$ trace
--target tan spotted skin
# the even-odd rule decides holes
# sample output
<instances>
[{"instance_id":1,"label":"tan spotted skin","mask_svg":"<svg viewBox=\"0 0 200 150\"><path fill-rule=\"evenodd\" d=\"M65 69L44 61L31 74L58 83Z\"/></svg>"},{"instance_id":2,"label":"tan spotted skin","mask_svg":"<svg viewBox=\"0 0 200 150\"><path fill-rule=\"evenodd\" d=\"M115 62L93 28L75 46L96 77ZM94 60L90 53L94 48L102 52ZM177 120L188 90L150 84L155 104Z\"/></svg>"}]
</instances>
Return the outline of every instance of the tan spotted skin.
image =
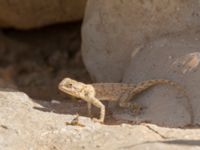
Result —
<instances>
[{"instance_id":1,"label":"tan spotted skin","mask_svg":"<svg viewBox=\"0 0 200 150\"><path fill-rule=\"evenodd\" d=\"M101 83L85 84L69 78L64 78L60 83L58 87L60 90L66 93L75 97L80 98L84 100L89 103L88 104L89 112L91 112L91 104L92 104L100 109L100 118L95 120L100 122L104 122L105 116L105 107L101 101L101 100L114 101L118 101L120 106L122 107L129 108L137 110L142 110L140 106L134 103L131 103L130 100L136 95L156 85L161 84L168 84L174 87L178 90L183 93L183 94L187 99L190 111L191 119L191 123L193 123L193 113L191 104L186 92L184 88L174 81L168 80L163 79L149 80L144 81L137 84L119 83Z\"/></svg>"}]
</instances>

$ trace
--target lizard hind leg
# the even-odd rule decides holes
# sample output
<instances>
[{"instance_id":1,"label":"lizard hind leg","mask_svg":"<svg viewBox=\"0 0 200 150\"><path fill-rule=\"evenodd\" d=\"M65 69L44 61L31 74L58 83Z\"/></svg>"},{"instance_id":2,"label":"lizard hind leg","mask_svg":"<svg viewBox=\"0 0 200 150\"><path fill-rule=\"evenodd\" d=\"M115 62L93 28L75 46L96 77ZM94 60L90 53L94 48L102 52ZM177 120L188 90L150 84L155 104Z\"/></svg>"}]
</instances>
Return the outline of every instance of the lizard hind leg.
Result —
<instances>
[{"instance_id":1,"label":"lizard hind leg","mask_svg":"<svg viewBox=\"0 0 200 150\"><path fill-rule=\"evenodd\" d=\"M131 97L133 97L131 93L128 93L124 94L120 97L119 104L120 107L125 108L131 109L134 113L135 114L139 114L141 112L142 108L143 107L139 104L132 102L129 101L133 98Z\"/></svg>"},{"instance_id":2,"label":"lizard hind leg","mask_svg":"<svg viewBox=\"0 0 200 150\"><path fill-rule=\"evenodd\" d=\"M120 107L131 109L134 113L135 114L139 114L141 111L143 107L140 105L136 103L126 102L122 102L124 103L120 103Z\"/></svg>"}]
</instances>

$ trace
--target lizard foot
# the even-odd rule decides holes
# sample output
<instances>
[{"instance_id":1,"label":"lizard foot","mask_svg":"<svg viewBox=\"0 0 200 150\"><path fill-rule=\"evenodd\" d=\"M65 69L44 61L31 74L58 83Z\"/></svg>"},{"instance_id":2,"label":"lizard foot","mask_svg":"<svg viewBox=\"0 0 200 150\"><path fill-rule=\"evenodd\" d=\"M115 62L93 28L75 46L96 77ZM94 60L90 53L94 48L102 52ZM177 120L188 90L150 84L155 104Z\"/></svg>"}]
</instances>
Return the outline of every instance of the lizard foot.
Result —
<instances>
[{"instance_id":1,"label":"lizard foot","mask_svg":"<svg viewBox=\"0 0 200 150\"><path fill-rule=\"evenodd\" d=\"M142 108L144 107L138 104L134 104L130 106L130 108L135 115L139 115L144 108Z\"/></svg>"},{"instance_id":2,"label":"lizard foot","mask_svg":"<svg viewBox=\"0 0 200 150\"><path fill-rule=\"evenodd\" d=\"M66 125L70 125L75 126L85 127L85 125L81 124L79 121L79 114L76 114L75 118L70 122L66 122Z\"/></svg>"},{"instance_id":3,"label":"lizard foot","mask_svg":"<svg viewBox=\"0 0 200 150\"><path fill-rule=\"evenodd\" d=\"M92 119L94 122L103 123L103 120L102 119L92 118Z\"/></svg>"}]
</instances>

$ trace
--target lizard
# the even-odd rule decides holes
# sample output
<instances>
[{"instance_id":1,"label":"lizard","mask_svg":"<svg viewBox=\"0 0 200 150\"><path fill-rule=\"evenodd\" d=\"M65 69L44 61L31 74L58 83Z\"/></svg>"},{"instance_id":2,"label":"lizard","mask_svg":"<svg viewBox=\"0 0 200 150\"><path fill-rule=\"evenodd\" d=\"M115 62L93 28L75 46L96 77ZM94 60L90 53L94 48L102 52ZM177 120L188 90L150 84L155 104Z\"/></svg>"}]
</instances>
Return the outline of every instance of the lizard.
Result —
<instances>
[{"instance_id":1,"label":"lizard","mask_svg":"<svg viewBox=\"0 0 200 150\"><path fill-rule=\"evenodd\" d=\"M168 84L174 87L178 90L182 92L187 99L188 107L191 118L191 124L193 124L194 117L193 112L192 106L189 98L185 90L180 84L176 82L171 80L161 79L148 80L141 82L137 84L129 83L97 83L87 84L80 82L77 81L70 78L65 78L58 84L58 89L65 93L77 98L80 98L88 103L88 111L90 115L91 113L91 103L95 106L100 109L100 115L99 119L95 118L93 118L94 120L98 122L103 123L105 118L105 107L101 101L105 100L110 101L118 101L118 103L120 107L133 109L136 112L140 111L142 107L138 104L130 102L131 99L136 95L148 89L149 88L159 84Z\"/></svg>"}]
</instances>

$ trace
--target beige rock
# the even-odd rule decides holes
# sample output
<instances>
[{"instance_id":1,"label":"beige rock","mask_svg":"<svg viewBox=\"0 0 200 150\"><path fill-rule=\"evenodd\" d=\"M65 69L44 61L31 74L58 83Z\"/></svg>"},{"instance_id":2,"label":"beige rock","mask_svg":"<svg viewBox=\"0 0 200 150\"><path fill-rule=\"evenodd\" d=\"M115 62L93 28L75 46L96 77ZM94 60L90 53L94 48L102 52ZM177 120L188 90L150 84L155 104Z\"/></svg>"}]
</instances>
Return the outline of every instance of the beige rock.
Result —
<instances>
[{"instance_id":1,"label":"beige rock","mask_svg":"<svg viewBox=\"0 0 200 150\"><path fill-rule=\"evenodd\" d=\"M200 95L199 91L200 85L199 79L200 73L200 48L200 34L194 30L185 31L177 34L166 35L158 39L147 44L133 57L126 72L124 72L123 82L128 82L137 83L144 80L161 78L173 80L181 84L185 89L190 99L193 108L194 114L194 119L195 123L200 123L200 116L199 118L200 110L199 111L200 104L199 99ZM150 90L144 94L144 92L140 98L136 99L148 107L147 112L143 115L148 118L149 114L153 114L152 118L159 121L158 116L162 114L164 120L171 119L176 116L179 118L184 118L188 115L181 113L181 108L188 105L185 102L184 96L181 96L181 92L178 92L177 89L166 86L158 86L155 88ZM174 97L169 96L173 93Z\"/></svg>"},{"instance_id":2,"label":"beige rock","mask_svg":"<svg viewBox=\"0 0 200 150\"><path fill-rule=\"evenodd\" d=\"M162 0L164 1L156 0L152 1L138 0L131 1L117 0L113 0L109 1L105 0L97 1L88 0L83 26L82 35L83 39L82 48L82 54L86 66L93 79L99 81L120 81L123 79L123 75L132 60L132 56L138 47L153 40L159 39L161 36L168 35L178 32L185 32L183 30L198 29L200 24L199 13L200 15L200 2L195 0L188 1L176 0ZM149 54L146 52L145 56Z\"/></svg>"},{"instance_id":3,"label":"beige rock","mask_svg":"<svg viewBox=\"0 0 200 150\"><path fill-rule=\"evenodd\" d=\"M51 0L45 1L37 0L31 1L33 0L20 0L10 1L2 0L4 1L0 1L0 26L3 27L12 27L20 29L28 29L32 28L41 27L47 25L64 22L69 22L78 20L82 19L84 12L86 1L87 0L80 0L76 1L66 0L57 1Z\"/></svg>"},{"instance_id":4,"label":"beige rock","mask_svg":"<svg viewBox=\"0 0 200 150\"><path fill-rule=\"evenodd\" d=\"M200 145L200 129L184 129L160 127L151 124L131 125L126 124L116 125L104 125L92 122L90 119L84 117L80 117L79 120L85 127L66 125L65 122L69 122L74 119L74 115L64 114L60 114L58 109L53 109L55 105L59 105L59 103L53 104L55 103L40 101L33 101L24 93L16 91L0 91L0 149L4 150L27 149L31 149L35 150L40 149L44 150L55 149L85 149L87 150L92 149L96 150L111 149L151 149L170 149L175 150L179 149L181 150L198 148ZM75 109L74 105L70 105L63 101L60 105L67 104L66 107L71 113Z\"/></svg>"}]
</instances>

